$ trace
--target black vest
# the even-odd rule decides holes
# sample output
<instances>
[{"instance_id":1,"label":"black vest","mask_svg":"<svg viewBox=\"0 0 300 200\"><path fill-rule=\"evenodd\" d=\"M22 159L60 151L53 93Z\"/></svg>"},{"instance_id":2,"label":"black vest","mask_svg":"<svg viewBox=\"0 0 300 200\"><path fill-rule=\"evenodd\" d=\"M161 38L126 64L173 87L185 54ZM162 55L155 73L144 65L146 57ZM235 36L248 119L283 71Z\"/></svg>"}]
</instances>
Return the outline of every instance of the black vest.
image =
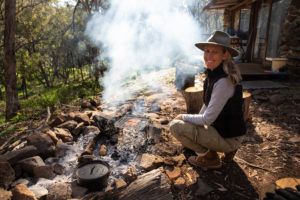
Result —
<instances>
[{"instance_id":1,"label":"black vest","mask_svg":"<svg viewBox=\"0 0 300 200\"><path fill-rule=\"evenodd\" d=\"M223 108L221 112L215 121L211 124L219 133L223 138L227 138L240 136L246 134L246 127L243 116L243 96L242 98L243 92L242 85L238 84L235 87L234 95L229 99ZM203 101L206 106L209 104L214 84L220 79L228 76L223 69L223 64L213 70L207 69L206 74L207 72L207 77L204 82L204 90Z\"/></svg>"}]
</instances>

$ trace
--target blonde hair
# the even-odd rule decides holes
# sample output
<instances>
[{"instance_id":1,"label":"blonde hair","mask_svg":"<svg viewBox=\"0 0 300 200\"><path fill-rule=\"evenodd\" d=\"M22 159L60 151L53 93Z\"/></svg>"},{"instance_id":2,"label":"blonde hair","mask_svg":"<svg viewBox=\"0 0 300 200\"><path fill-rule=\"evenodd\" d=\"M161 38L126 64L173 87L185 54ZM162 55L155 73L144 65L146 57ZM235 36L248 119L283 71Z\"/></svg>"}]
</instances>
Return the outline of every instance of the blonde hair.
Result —
<instances>
[{"instance_id":1,"label":"blonde hair","mask_svg":"<svg viewBox=\"0 0 300 200\"><path fill-rule=\"evenodd\" d=\"M240 71L237 65L234 63L230 54L226 48L225 52L226 50L228 53L229 54L227 59L223 61L223 67L224 71L228 76L231 81L234 85L237 85L242 79Z\"/></svg>"}]
</instances>

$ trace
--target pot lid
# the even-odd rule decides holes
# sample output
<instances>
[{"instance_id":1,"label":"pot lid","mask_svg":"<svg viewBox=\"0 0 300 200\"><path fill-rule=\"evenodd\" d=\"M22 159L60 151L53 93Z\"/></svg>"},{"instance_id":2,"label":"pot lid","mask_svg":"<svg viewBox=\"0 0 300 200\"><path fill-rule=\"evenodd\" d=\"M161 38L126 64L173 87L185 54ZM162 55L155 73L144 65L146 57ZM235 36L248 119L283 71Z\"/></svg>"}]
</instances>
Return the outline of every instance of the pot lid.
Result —
<instances>
[{"instance_id":1,"label":"pot lid","mask_svg":"<svg viewBox=\"0 0 300 200\"><path fill-rule=\"evenodd\" d=\"M105 165L104 164L95 162L96 163L88 163L84 165L83 165L77 169L76 173L77 177L81 180L85 180L90 181L88 180L93 180L101 178L105 176L109 173L109 168Z\"/></svg>"}]
</instances>

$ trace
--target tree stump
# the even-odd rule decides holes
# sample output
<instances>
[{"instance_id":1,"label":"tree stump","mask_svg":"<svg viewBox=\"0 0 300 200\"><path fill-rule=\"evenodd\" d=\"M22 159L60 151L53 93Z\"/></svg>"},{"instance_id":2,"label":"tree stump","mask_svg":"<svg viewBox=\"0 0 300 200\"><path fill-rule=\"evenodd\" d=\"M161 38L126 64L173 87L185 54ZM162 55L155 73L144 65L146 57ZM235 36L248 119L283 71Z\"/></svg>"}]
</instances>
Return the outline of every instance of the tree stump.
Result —
<instances>
[{"instance_id":1,"label":"tree stump","mask_svg":"<svg viewBox=\"0 0 300 200\"><path fill-rule=\"evenodd\" d=\"M250 118L249 109L252 97L251 99L251 95L252 96L250 92L246 91L243 91L243 111L244 121L246 121Z\"/></svg>"},{"instance_id":2,"label":"tree stump","mask_svg":"<svg viewBox=\"0 0 300 200\"><path fill-rule=\"evenodd\" d=\"M201 88L196 87L192 86L194 87L189 87L182 91L182 94L184 98L186 103L187 113L190 114L198 114L203 104L202 98L203 94L203 89Z\"/></svg>"}]
</instances>

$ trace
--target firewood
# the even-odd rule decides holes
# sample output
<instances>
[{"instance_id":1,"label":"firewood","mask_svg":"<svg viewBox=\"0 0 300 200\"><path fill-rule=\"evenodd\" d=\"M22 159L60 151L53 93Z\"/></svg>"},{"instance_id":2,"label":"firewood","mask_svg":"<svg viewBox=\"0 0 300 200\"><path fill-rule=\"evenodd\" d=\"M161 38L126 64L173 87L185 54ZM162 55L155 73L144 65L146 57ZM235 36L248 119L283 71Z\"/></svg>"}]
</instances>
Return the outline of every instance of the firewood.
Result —
<instances>
[{"instance_id":1,"label":"firewood","mask_svg":"<svg viewBox=\"0 0 300 200\"><path fill-rule=\"evenodd\" d=\"M202 98L203 94L203 90L200 88L193 87L189 87L182 91L182 94L184 98L186 103L187 113L190 114L195 114L199 113L199 112L201 108L203 103Z\"/></svg>"}]
</instances>

